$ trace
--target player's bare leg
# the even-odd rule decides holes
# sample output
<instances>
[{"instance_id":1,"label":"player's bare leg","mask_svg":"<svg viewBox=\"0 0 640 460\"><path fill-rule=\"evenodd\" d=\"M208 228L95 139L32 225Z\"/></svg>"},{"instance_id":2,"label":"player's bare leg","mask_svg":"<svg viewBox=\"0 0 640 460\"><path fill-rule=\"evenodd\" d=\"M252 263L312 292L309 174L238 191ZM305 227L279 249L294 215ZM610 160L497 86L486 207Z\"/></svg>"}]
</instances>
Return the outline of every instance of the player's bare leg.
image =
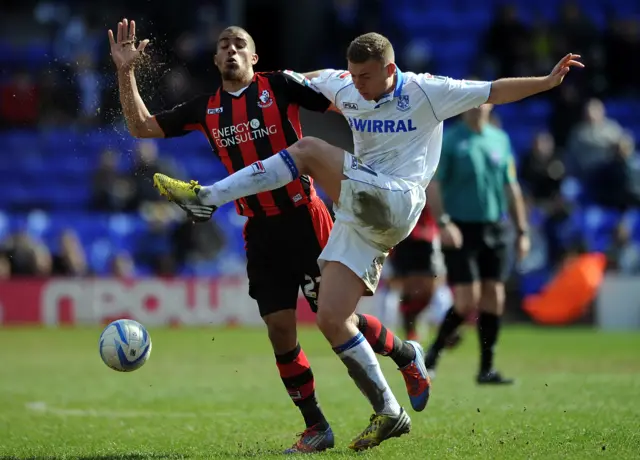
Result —
<instances>
[{"instance_id":1,"label":"player's bare leg","mask_svg":"<svg viewBox=\"0 0 640 460\"><path fill-rule=\"evenodd\" d=\"M311 175L334 203L340 203L341 183L347 178L343 173L345 154L343 150L317 138L305 137L288 148L267 159L248 166L210 186L201 186L194 182L188 183L176 180L160 174L154 175L154 181L161 191L179 204L182 200L185 208L200 211L205 217L209 209L213 209L245 196L275 189L284 186L300 175ZM416 388L421 388L421 397L417 400L410 396L413 408L421 411L426 404L428 383L426 371L422 374L420 368L417 373L403 373L405 380L409 378L408 384L414 393ZM405 348L405 354L413 354L413 364L422 368L422 359L416 359L415 355L421 353L417 344L410 344Z\"/></svg>"},{"instance_id":2,"label":"player's bare leg","mask_svg":"<svg viewBox=\"0 0 640 460\"><path fill-rule=\"evenodd\" d=\"M503 283L495 281L483 281L481 285L481 294L479 302L479 314L477 324L481 357L480 369L477 379L477 383L482 384L513 384L513 379L503 377L493 366L494 356L494 349L499 333L500 319L504 310L505 288Z\"/></svg>"},{"instance_id":3,"label":"player's bare leg","mask_svg":"<svg viewBox=\"0 0 640 460\"><path fill-rule=\"evenodd\" d=\"M262 318L267 327L269 339L276 354L283 354L293 349L298 344L297 339L297 326L296 311L293 309L282 310L266 315Z\"/></svg>"},{"instance_id":4,"label":"player's bare leg","mask_svg":"<svg viewBox=\"0 0 640 460\"><path fill-rule=\"evenodd\" d=\"M447 345L447 343L452 334L456 332L458 328L464 321L468 314L476 309L480 301L481 287L479 282L473 282L473 283L453 285L454 305L447 313L444 320L440 326L436 339L432 343L428 350L425 360L425 364L432 378L435 374L435 370L441 352Z\"/></svg>"},{"instance_id":5,"label":"player's bare leg","mask_svg":"<svg viewBox=\"0 0 640 460\"><path fill-rule=\"evenodd\" d=\"M363 394L370 402L374 410L369 426L358 436L353 441L349 447L355 450L361 450L377 446L386 439L410 432L411 422L408 416L398 403L383 375L374 351L352 320L358 302L365 291L365 286L362 280L346 266L338 262L328 261L323 268L318 303L317 323L320 329L348 369L349 374Z\"/></svg>"}]
</instances>

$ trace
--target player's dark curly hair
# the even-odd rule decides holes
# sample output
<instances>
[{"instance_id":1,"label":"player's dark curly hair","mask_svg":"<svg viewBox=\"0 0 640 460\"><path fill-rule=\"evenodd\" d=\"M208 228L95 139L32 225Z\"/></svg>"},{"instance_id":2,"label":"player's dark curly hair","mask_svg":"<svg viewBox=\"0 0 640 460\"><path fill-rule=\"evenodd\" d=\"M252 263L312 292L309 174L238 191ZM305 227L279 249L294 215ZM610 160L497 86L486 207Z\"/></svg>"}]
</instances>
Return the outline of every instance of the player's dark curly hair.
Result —
<instances>
[{"instance_id":1,"label":"player's dark curly hair","mask_svg":"<svg viewBox=\"0 0 640 460\"><path fill-rule=\"evenodd\" d=\"M358 65L371 59L383 62L393 62L395 58L393 48L389 40L383 35L376 33L367 33L356 38L352 41L347 50L347 60Z\"/></svg>"}]
</instances>

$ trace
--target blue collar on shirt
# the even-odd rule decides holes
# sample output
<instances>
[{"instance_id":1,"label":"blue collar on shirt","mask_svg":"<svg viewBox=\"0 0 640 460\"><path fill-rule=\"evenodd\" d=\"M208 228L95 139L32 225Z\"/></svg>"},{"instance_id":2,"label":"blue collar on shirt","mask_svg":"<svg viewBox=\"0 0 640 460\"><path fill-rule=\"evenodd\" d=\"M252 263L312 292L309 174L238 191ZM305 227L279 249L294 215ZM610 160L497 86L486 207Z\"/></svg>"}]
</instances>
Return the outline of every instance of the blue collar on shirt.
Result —
<instances>
[{"instance_id":1,"label":"blue collar on shirt","mask_svg":"<svg viewBox=\"0 0 640 460\"><path fill-rule=\"evenodd\" d=\"M391 100L400 96L401 95L404 83L404 78L403 74L400 69L396 66L396 73L395 71L396 79L396 84L393 92L385 94L378 102L374 108L378 108L385 103Z\"/></svg>"},{"instance_id":2,"label":"blue collar on shirt","mask_svg":"<svg viewBox=\"0 0 640 460\"><path fill-rule=\"evenodd\" d=\"M401 94L404 83L404 78L403 74L400 69L396 66L396 85L393 93L393 97L399 97Z\"/></svg>"}]
</instances>

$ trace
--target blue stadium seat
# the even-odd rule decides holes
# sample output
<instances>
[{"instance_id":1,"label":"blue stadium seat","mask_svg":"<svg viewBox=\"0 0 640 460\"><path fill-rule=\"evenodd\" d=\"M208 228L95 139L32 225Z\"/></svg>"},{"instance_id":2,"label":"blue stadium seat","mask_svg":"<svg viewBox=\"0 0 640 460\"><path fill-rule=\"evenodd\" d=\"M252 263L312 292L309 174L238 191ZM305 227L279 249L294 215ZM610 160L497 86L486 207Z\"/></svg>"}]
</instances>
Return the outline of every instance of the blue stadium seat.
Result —
<instances>
[{"instance_id":1,"label":"blue stadium seat","mask_svg":"<svg viewBox=\"0 0 640 460\"><path fill-rule=\"evenodd\" d=\"M601 252L606 251L610 243L615 228L621 220L623 215L620 211L611 210L596 206L590 206L585 210L584 217L584 223L585 241L589 250Z\"/></svg>"},{"instance_id":2,"label":"blue stadium seat","mask_svg":"<svg viewBox=\"0 0 640 460\"><path fill-rule=\"evenodd\" d=\"M10 151L18 153L31 153L38 152L40 147L39 137L31 131L27 130L16 130L3 133L0 138L0 142L4 148Z\"/></svg>"},{"instance_id":3,"label":"blue stadium seat","mask_svg":"<svg viewBox=\"0 0 640 460\"><path fill-rule=\"evenodd\" d=\"M106 274L112 251L123 250L150 252L167 250L167 242L160 237L148 236L148 226L139 216L126 214L110 216L90 210L90 182L100 154L107 148L120 152L119 170L126 172L132 167L137 140L131 137L122 123L113 126L87 131L72 128L48 129L38 132L23 130L0 131L0 179L6 191L0 197L0 237L16 230L24 230L43 239L53 248L57 247L60 232L68 226L77 231L95 269ZM384 3L385 16L401 30L390 34L425 40L431 44L435 63L433 73L460 78L468 77L477 54L480 40L492 21L496 9L505 0L450 0L443 2L432 0L396 0ZM161 156L172 157L185 169L185 173L203 183L212 182L227 174L201 133L195 132L186 136L157 142ZM518 155L527 151L536 132L544 128L552 107L546 99L538 97L523 102L495 107ZM583 236L592 250L606 248L612 231L620 217L619 213L593 207L585 209L577 207L560 230L561 237L567 242ZM236 215L233 205L227 205L214 216L229 243L219 260L182 271L189 274L209 274L244 269L244 245L242 229L245 219ZM0 65L19 62L29 67L41 65L49 51L50 43L39 42L19 48L0 39ZM601 27L605 25L605 3L613 8L619 18L640 14L640 2L625 0L579 0L587 15ZM640 100L615 98L605 101L609 115L640 137ZM547 0L532 3L526 0L512 0L517 5L523 21L531 22L539 15L548 19L556 19L560 8L559 2ZM563 188L564 197L579 204L586 199L578 181L567 180ZM528 292L539 288L547 274L540 272L523 277L523 291ZM635 210L626 217L635 239L640 240L640 218ZM139 273L150 273L149 267L141 265ZM147 246L138 246L142 240Z\"/></svg>"},{"instance_id":4,"label":"blue stadium seat","mask_svg":"<svg viewBox=\"0 0 640 460\"><path fill-rule=\"evenodd\" d=\"M523 296L540 293L544 287L552 278L552 273L547 267L539 270L529 272L520 276L520 291Z\"/></svg>"},{"instance_id":5,"label":"blue stadium seat","mask_svg":"<svg viewBox=\"0 0 640 460\"><path fill-rule=\"evenodd\" d=\"M0 241L4 240L11 232L11 217L7 214L1 211L0 212Z\"/></svg>"},{"instance_id":6,"label":"blue stadium seat","mask_svg":"<svg viewBox=\"0 0 640 460\"><path fill-rule=\"evenodd\" d=\"M576 178L572 177L566 177L563 182L561 188L561 192L563 197L569 202L580 202L584 197L584 190L581 183Z\"/></svg>"},{"instance_id":7,"label":"blue stadium seat","mask_svg":"<svg viewBox=\"0 0 640 460\"><path fill-rule=\"evenodd\" d=\"M527 116L535 119L540 122L544 123L551 114L552 108L550 101L544 98L533 98L527 101L523 101L523 110Z\"/></svg>"}]
</instances>

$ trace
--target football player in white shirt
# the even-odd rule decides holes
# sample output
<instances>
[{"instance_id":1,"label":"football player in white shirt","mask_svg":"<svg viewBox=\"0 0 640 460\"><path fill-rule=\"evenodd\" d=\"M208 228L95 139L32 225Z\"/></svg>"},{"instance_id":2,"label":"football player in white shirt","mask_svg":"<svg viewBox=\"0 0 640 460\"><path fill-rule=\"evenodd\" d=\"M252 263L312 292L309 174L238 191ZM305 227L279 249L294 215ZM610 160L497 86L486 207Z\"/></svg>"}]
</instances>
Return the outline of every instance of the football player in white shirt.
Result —
<instances>
[{"instance_id":1,"label":"football player in white shirt","mask_svg":"<svg viewBox=\"0 0 640 460\"><path fill-rule=\"evenodd\" d=\"M378 33L369 33L356 38L347 49L348 70L324 70L298 76L300 84L307 84L324 94L347 119L353 132L355 150L352 154L316 138L306 137L274 156L245 168L211 186L183 182L157 174L154 182L162 193L185 208L193 207L194 212L208 206L213 210L222 205L245 196L282 187L303 173L312 176L334 202L336 221L328 242L319 259L322 277L318 299L317 324L345 365L356 384L373 406L374 413L367 428L351 442L350 448L360 450L376 446L385 440L409 432L411 421L389 388L372 349L351 319L360 298L375 291L383 263L392 247L410 234L425 204L425 189L435 172L439 160L444 120L485 103L498 104L513 102L558 86L572 67L582 67L578 55L567 54L546 77L502 79L492 82L461 81L427 74L403 73L396 67L393 47L387 39Z\"/></svg>"}]
</instances>

